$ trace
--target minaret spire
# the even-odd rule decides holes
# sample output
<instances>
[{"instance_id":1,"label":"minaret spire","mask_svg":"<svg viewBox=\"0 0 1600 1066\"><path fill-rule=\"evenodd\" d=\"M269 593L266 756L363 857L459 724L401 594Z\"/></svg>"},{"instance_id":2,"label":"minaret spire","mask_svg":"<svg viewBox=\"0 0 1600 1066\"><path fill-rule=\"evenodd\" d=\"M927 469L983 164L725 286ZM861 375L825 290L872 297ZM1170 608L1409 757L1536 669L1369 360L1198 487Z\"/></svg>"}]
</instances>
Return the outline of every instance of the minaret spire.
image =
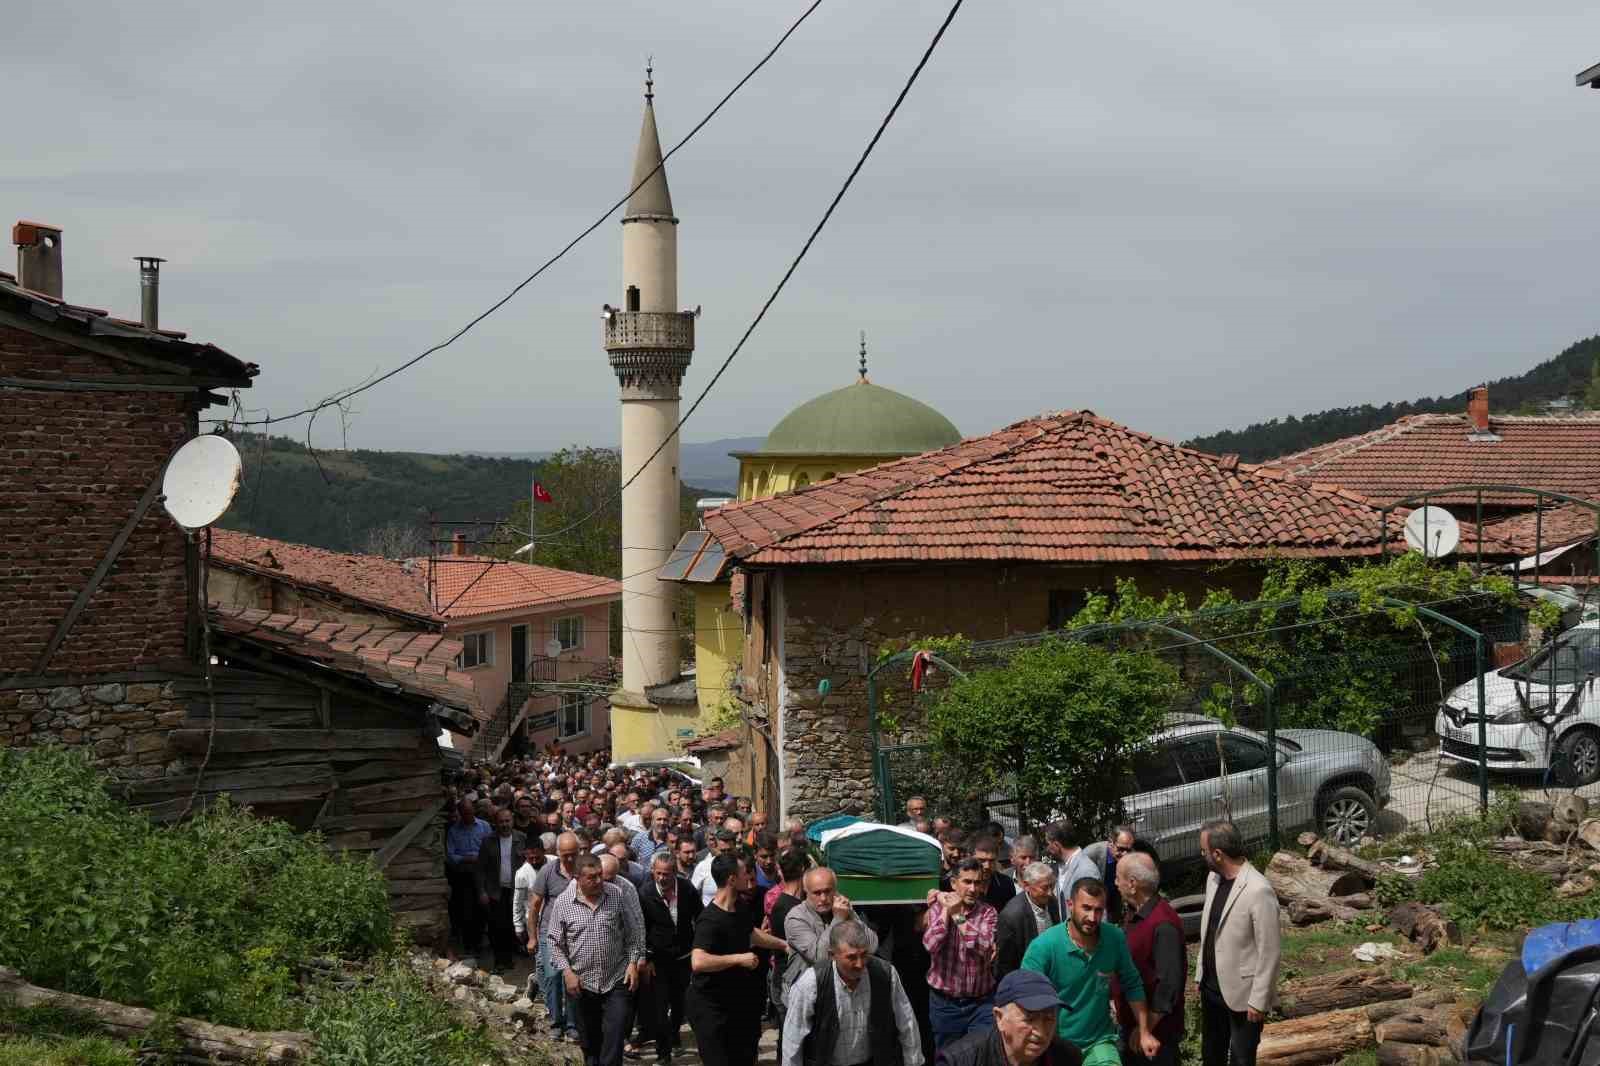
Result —
<instances>
[{"instance_id":1,"label":"minaret spire","mask_svg":"<svg viewBox=\"0 0 1600 1066\"><path fill-rule=\"evenodd\" d=\"M676 222L674 215L653 108L653 58L646 69L644 113L629 187L632 191L625 209L624 220L643 217L669 219Z\"/></svg>"},{"instance_id":2,"label":"minaret spire","mask_svg":"<svg viewBox=\"0 0 1600 1066\"><path fill-rule=\"evenodd\" d=\"M859 365L859 369L860 383L868 383L867 366L867 354L866 335L864 329L860 334Z\"/></svg>"},{"instance_id":3,"label":"minaret spire","mask_svg":"<svg viewBox=\"0 0 1600 1066\"><path fill-rule=\"evenodd\" d=\"M653 104L653 56L648 56L647 61L645 87L645 100L649 103Z\"/></svg>"}]
</instances>

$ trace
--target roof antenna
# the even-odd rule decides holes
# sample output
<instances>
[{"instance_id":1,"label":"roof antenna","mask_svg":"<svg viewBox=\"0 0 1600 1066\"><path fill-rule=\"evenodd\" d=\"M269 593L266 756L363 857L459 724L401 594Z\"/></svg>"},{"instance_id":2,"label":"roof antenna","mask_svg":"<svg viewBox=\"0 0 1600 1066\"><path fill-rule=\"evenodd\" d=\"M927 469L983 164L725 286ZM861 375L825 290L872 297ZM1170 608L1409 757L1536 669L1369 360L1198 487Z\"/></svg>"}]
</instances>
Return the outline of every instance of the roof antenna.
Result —
<instances>
[{"instance_id":1,"label":"roof antenna","mask_svg":"<svg viewBox=\"0 0 1600 1066\"><path fill-rule=\"evenodd\" d=\"M868 383L867 368L867 358L866 335L864 329L860 334L859 367L860 383Z\"/></svg>"},{"instance_id":2,"label":"roof antenna","mask_svg":"<svg viewBox=\"0 0 1600 1066\"><path fill-rule=\"evenodd\" d=\"M647 102L653 102L653 54L647 57L646 79L645 84L646 89L645 98Z\"/></svg>"}]
</instances>

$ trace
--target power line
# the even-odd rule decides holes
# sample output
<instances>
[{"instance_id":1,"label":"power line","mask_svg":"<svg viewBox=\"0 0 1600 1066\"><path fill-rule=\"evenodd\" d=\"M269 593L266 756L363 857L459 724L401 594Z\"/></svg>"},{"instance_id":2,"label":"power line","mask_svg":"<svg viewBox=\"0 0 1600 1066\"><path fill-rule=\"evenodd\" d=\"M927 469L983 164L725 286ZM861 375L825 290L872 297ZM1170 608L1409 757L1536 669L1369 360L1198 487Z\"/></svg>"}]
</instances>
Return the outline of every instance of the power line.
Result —
<instances>
[{"instance_id":1,"label":"power line","mask_svg":"<svg viewBox=\"0 0 1600 1066\"><path fill-rule=\"evenodd\" d=\"M717 103L688 133L664 154L660 162L620 199L521 282L445 340L430 347L379 376L329 397L311 406L287 415L252 421L205 419L209 422L227 421L234 426L263 426L300 418L340 404L394 377L455 342L518 295L523 289L543 274L604 223L659 171L672 156L689 143L757 73L772 59L787 41L821 4L822 0L813 0L770 49Z\"/></svg>"},{"instance_id":2,"label":"power line","mask_svg":"<svg viewBox=\"0 0 1600 1066\"><path fill-rule=\"evenodd\" d=\"M558 536L577 528L617 503L625 491L679 434L682 428L723 376L794 274L833 215L879 142L965 1L955 0L915 67L831 202L778 282L738 341L687 410L652 453L624 482L614 497L568 526L553 531L547 536Z\"/></svg>"}]
</instances>

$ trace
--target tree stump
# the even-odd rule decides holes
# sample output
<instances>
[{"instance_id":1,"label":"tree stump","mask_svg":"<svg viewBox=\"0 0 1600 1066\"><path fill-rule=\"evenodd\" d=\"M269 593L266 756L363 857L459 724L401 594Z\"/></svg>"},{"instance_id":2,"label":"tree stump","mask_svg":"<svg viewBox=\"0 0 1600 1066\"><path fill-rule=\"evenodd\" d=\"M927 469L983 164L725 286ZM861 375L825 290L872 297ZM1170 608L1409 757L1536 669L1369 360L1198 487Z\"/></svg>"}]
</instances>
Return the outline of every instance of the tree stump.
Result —
<instances>
[{"instance_id":1,"label":"tree stump","mask_svg":"<svg viewBox=\"0 0 1600 1066\"><path fill-rule=\"evenodd\" d=\"M1386 1001L1407 999L1412 996L1413 987L1382 972L1368 969L1352 969L1288 981L1283 984L1280 994L1280 1011L1285 1018L1299 1018L1324 1012L1342 1010Z\"/></svg>"},{"instance_id":2,"label":"tree stump","mask_svg":"<svg viewBox=\"0 0 1600 1066\"><path fill-rule=\"evenodd\" d=\"M1373 1027L1361 1009L1327 1012L1269 1024L1264 1027L1256 1058L1258 1066L1327 1066L1352 1053L1373 1046Z\"/></svg>"},{"instance_id":3,"label":"tree stump","mask_svg":"<svg viewBox=\"0 0 1600 1066\"><path fill-rule=\"evenodd\" d=\"M1443 945L1460 945L1463 941L1459 927L1452 921L1445 919L1435 907L1413 901L1400 904L1388 912L1386 922L1413 942L1420 945L1425 955L1430 954Z\"/></svg>"},{"instance_id":4,"label":"tree stump","mask_svg":"<svg viewBox=\"0 0 1600 1066\"><path fill-rule=\"evenodd\" d=\"M1376 1060L1380 1066L1448 1066L1456 1061L1453 1054L1441 1047L1396 1043L1379 1043L1376 1050Z\"/></svg>"},{"instance_id":5,"label":"tree stump","mask_svg":"<svg viewBox=\"0 0 1600 1066\"><path fill-rule=\"evenodd\" d=\"M1363 859L1346 849L1324 840L1319 840L1308 849L1308 858L1314 864L1328 870L1340 870L1358 873L1373 883L1387 871L1380 864Z\"/></svg>"},{"instance_id":6,"label":"tree stump","mask_svg":"<svg viewBox=\"0 0 1600 1066\"><path fill-rule=\"evenodd\" d=\"M1304 899L1292 901L1286 909L1292 923L1297 926L1311 925L1327 920L1352 921L1363 917L1362 912L1370 910L1375 906L1371 895L1366 892L1324 900Z\"/></svg>"},{"instance_id":7,"label":"tree stump","mask_svg":"<svg viewBox=\"0 0 1600 1066\"><path fill-rule=\"evenodd\" d=\"M1544 840L1547 829L1553 818L1553 804L1537 801L1520 801L1514 817L1514 826L1519 836L1528 841Z\"/></svg>"},{"instance_id":8,"label":"tree stump","mask_svg":"<svg viewBox=\"0 0 1600 1066\"><path fill-rule=\"evenodd\" d=\"M1265 876L1276 892L1281 903L1287 906L1298 900L1321 900L1360 893L1373 887L1365 877L1357 873L1328 871L1315 867L1306 858L1287 852L1278 852L1272 858L1265 871Z\"/></svg>"}]
</instances>

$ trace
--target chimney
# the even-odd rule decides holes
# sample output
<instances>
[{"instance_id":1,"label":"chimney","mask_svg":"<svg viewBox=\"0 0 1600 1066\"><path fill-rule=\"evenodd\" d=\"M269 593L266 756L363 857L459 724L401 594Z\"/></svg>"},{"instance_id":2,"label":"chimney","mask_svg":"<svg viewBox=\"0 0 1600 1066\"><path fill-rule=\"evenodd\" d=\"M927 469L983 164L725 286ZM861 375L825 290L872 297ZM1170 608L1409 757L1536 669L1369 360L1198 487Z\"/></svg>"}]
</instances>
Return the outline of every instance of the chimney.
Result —
<instances>
[{"instance_id":1,"label":"chimney","mask_svg":"<svg viewBox=\"0 0 1600 1066\"><path fill-rule=\"evenodd\" d=\"M141 309L141 323L146 329L155 330L159 328L159 265L166 261L160 257L137 256L135 260L139 263L140 277Z\"/></svg>"},{"instance_id":2,"label":"chimney","mask_svg":"<svg viewBox=\"0 0 1600 1066\"><path fill-rule=\"evenodd\" d=\"M467 556L467 551L466 539L464 533L458 531L452 534L452 554L455 556Z\"/></svg>"},{"instance_id":3,"label":"chimney","mask_svg":"<svg viewBox=\"0 0 1600 1066\"><path fill-rule=\"evenodd\" d=\"M1487 386L1481 386L1471 390L1467 410L1468 417L1474 433L1488 433L1490 428L1488 393Z\"/></svg>"},{"instance_id":4,"label":"chimney","mask_svg":"<svg viewBox=\"0 0 1600 1066\"><path fill-rule=\"evenodd\" d=\"M63 298L63 281L61 229L49 225L21 220L13 226L13 241L17 246L17 282L22 287L59 300Z\"/></svg>"}]
</instances>

